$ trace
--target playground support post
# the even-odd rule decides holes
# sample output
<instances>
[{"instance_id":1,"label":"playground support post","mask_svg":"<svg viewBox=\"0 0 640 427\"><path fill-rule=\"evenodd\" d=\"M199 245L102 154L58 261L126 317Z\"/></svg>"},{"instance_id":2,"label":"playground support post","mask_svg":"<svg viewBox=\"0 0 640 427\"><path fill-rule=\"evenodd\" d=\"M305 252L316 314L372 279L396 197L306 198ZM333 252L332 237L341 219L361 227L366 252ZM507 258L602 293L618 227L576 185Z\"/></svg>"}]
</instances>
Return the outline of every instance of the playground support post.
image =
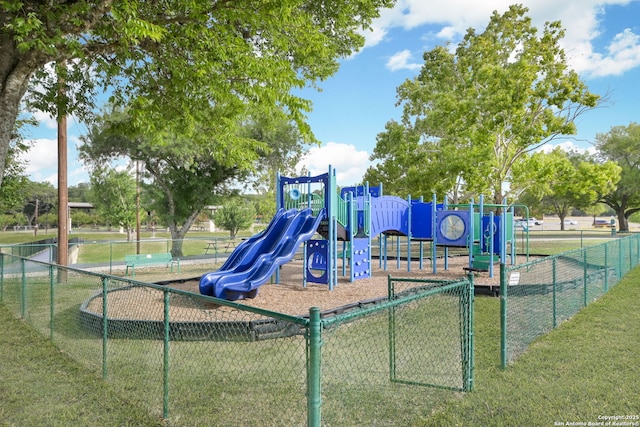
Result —
<instances>
[{"instance_id":1,"label":"playground support post","mask_svg":"<svg viewBox=\"0 0 640 427\"><path fill-rule=\"evenodd\" d=\"M436 220L435 220L437 212L437 196L433 193L432 202L432 225L431 223L432 231L431 253L432 273L436 275L437 269L436 265L437 255L437 239Z\"/></svg>"},{"instance_id":2,"label":"playground support post","mask_svg":"<svg viewBox=\"0 0 640 427\"><path fill-rule=\"evenodd\" d=\"M412 235L412 203L411 196L409 195L407 196L408 210L408 232L407 239L408 243L407 250L407 271L410 272L411 270L411 265L412 255L411 251Z\"/></svg>"}]
</instances>

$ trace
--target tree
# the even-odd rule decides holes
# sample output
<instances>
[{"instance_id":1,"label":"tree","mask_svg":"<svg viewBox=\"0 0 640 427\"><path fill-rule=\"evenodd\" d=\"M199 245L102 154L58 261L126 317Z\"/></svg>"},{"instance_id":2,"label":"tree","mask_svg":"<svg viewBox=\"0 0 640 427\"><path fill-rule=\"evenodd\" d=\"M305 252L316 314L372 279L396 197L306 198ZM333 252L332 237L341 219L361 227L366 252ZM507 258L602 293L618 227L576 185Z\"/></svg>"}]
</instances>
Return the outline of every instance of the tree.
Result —
<instances>
[{"instance_id":1,"label":"tree","mask_svg":"<svg viewBox=\"0 0 640 427\"><path fill-rule=\"evenodd\" d=\"M383 182L385 193L405 197L410 194L415 196L437 194L444 194L452 197L452 203L458 203L460 196L460 185L459 174L446 172L452 170L456 157L452 151L443 151L436 149L428 144L421 143L419 133L393 120L385 125L385 131L378 134L375 148L370 158L371 162L379 161L375 165L368 168L363 180L374 185Z\"/></svg>"},{"instance_id":2,"label":"tree","mask_svg":"<svg viewBox=\"0 0 640 427\"><path fill-rule=\"evenodd\" d=\"M222 154L216 154L218 138L212 135L207 143L198 143L190 139L162 133L137 134L130 128L131 118L123 112L117 110L99 117L86 135L80 138L83 142L79 150L80 158L91 167L98 167L125 159L141 165L146 210L153 212L158 219L170 229L172 240L171 254L175 257L182 257L182 240L204 207L213 203L219 195L232 193L228 186L236 177L248 167L234 164ZM246 141L243 164L250 160L255 162L257 141Z\"/></svg>"},{"instance_id":3,"label":"tree","mask_svg":"<svg viewBox=\"0 0 640 427\"><path fill-rule=\"evenodd\" d=\"M26 142L23 133L25 126L34 124L34 122L29 120L17 120L9 144L5 167L5 175L4 180L0 180L0 213L5 213L9 212L14 213L20 209L24 200L25 189L28 184L28 178L24 175L25 162L21 160L19 155L29 149L29 143Z\"/></svg>"},{"instance_id":4,"label":"tree","mask_svg":"<svg viewBox=\"0 0 640 427\"><path fill-rule=\"evenodd\" d=\"M218 210L214 213L214 222L220 227L229 231L231 239L234 239L240 230L249 228L255 219L255 210L254 205L248 202L235 198L226 203Z\"/></svg>"},{"instance_id":5,"label":"tree","mask_svg":"<svg viewBox=\"0 0 640 427\"><path fill-rule=\"evenodd\" d=\"M633 122L626 126L613 126L608 133L596 134L596 146L601 157L616 162L621 168L621 177L616 188L610 192L602 194L601 201L609 206L616 212L620 232L629 232L628 219L633 213L640 211L640 124Z\"/></svg>"},{"instance_id":6,"label":"tree","mask_svg":"<svg viewBox=\"0 0 640 427\"><path fill-rule=\"evenodd\" d=\"M136 222L137 205L136 202L136 184L135 179L128 170L117 170L107 167L94 165L93 169L90 176L90 199L99 215L111 225L118 225L126 230L128 242L133 240ZM91 220L87 214L88 218L84 218L83 221Z\"/></svg>"},{"instance_id":7,"label":"tree","mask_svg":"<svg viewBox=\"0 0 640 427\"><path fill-rule=\"evenodd\" d=\"M491 193L495 203L500 203L507 194L504 184L512 180L513 167L526 154L559 136L576 133L575 118L599 103L599 97L591 93L576 73L568 67L565 55L559 44L565 33L559 22L546 23L540 35L526 14L529 10L521 5L513 5L502 15L494 12L484 32L480 34L470 28L454 52L447 46L439 46L424 54L424 64L418 76L403 83L398 89L398 104L403 106L402 124L414 145L415 138L419 138L418 162L427 159L429 166L418 181L428 181L435 188L438 181L445 181L452 186L463 182L467 194ZM400 170L410 170L393 151L380 150L391 155L386 161L397 162Z\"/></svg>"},{"instance_id":8,"label":"tree","mask_svg":"<svg viewBox=\"0 0 640 427\"><path fill-rule=\"evenodd\" d=\"M7 230L8 227L14 225L18 225L19 223L19 219L18 214L13 213L15 214L0 214L0 228L3 232Z\"/></svg>"},{"instance_id":9,"label":"tree","mask_svg":"<svg viewBox=\"0 0 640 427\"><path fill-rule=\"evenodd\" d=\"M22 212L27 219L27 224L36 226L39 221L39 216L50 212L53 207L52 201L56 200L57 189L49 182L40 182L40 183L28 181L24 188Z\"/></svg>"},{"instance_id":10,"label":"tree","mask_svg":"<svg viewBox=\"0 0 640 427\"><path fill-rule=\"evenodd\" d=\"M74 209L71 213L71 223L73 227L81 228L86 225L94 223L94 217L88 213L84 211L77 211ZM127 233L128 237L130 233Z\"/></svg>"},{"instance_id":11,"label":"tree","mask_svg":"<svg viewBox=\"0 0 640 427\"><path fill-rule=\"evenodd\" d=\"M607 212L610 208L610 207L603 203L596 203L583 209L584 212L588 215L592 217L595 224L596 217Z\"/></svg>"},{"instance_id":12,"label":"tree","mask_svg":"<svg viewBox=\"0 0 640 427\"><path fill-rule=\"evenodd\" d=\"M254 168L252 168L247 176L241 178L252 185L254 190L271 195L273 201L275 197L276 175L277 171L286 176L291 176L301 158L306 152L306 145L308 141L295 124L287 120L286 116L279 114L266 116L253 117L243 124L240 132L244 137L264 143L257 147L257 160Z\"/></svg>"},{"instance_id":13,"label":"tree","mask_svg":"<svg viewBox=\"0 0 640 427\"><path fill-rule=\"evenodd\" d=\"M68 186L68 195L69 201L78 202L89 202L90 199L91 187L90 183L82 182L74 186Z\"/></svg>"},{"instance_id":14,"label":"tree","mask_svg":"<svg viewBox=\"0 0 640 427\"><path fill-rule=\"evenodd\" d=\"M610 192L615 186L620 177L620 168L613 162L596 163L587 156L576 152L567 152L558 147L549 153L539 152L534 153L530 158L515 167L521 167L526 170L516 174L525 178L530 183L528 193L538 195L543 205L551 209L560 219L561 230L564 230L564 220L572 208L581 209L586 208L596 203L601 194ZM524 183L520 183L519 187L525 187Z\"/></svg>"},{"instance_id":15,"label":"tree","mask_svg":"<svg viewBox=\"0 0 640 427\"><path fill-rule=\"evenodd\" d=\"M291 90L328 77L337 71L339 58L348 56L363 45L364 39L358 30L368 28L381 7L391 7L393 0L350 1L340 0L283 0L275 2L200 0L178 0L166 2L94 0L63 1L5 0L0 10L0 186L4 175L11 133L19 111L21 102L31 81L30 105L58 116L73 112L82 115L91 111L93 95L101 88L111 89L113 101L132 107L134 126L144 132L172 129L174 133L186 135L193 139L210 135L237 135L227 129L249 110L268 112L278 106L306 132L310 133L303 114L311 108L309 102L291 94ZM234 137L220 138L219 152L226 150L240 161L242 146L235 152Z\"/></svg>"}]
</instances>

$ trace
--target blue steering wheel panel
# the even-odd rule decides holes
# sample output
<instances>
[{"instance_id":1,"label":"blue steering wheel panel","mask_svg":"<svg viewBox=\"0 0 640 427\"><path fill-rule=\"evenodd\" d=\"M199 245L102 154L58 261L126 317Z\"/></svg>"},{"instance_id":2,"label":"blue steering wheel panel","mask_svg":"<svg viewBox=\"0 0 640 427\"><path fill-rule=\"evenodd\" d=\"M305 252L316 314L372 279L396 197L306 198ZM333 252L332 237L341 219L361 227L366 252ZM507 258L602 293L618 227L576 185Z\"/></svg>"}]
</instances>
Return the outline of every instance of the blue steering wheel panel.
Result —
<instances>
[{"instance_id":1,"label":"blue steering wheel panel","mask_svg":"<svg viewBox=\"0 0 640 427\"><path fill-rule=\"evenodd\" d=\"M438 245L446 246L465 247L468 245L468 238L470 230L470 216L469 211L459 210L443 210L436 212L436 240Z\"/></svg>"}]
</instances>

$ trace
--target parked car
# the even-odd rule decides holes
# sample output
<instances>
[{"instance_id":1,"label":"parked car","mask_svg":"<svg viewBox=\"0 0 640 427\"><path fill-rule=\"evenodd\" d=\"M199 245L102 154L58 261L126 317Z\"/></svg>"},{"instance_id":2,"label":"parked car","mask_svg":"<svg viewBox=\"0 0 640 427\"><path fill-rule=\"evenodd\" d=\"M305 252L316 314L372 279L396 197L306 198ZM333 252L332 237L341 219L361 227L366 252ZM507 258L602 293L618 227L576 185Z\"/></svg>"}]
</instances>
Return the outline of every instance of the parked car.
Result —
<instances>
[{"instance_id":1,"label":"parked car","mask_svg":"<svg viewBox=\"0 0 640 427\"><path fill-rule=\"evenodd\" d=\"M565 225L576 225L579 223L575 220L571 219L565 219L564 222Z\"/></svg>"},{"instance_id":2,"label":"parked car","mask_svg":"<svg viewBox=\"0 0 640 427\"><path fill-rule=\"evenodd\" d=\"M593 227L600 228L611 227L613 226L611 220L601 219L595 219L593 223Z\"/></svg>"},{"instance_id":3,"label":"parked car","mask_svg":"<svg viewBox=\"0 0 640 427\"><path fill-rule=\"evenodd\" d=\"M534 217L531 217L527 219L529 220L523 218L515 220L515 224L516 226L525 227L530 227L535 225L539 225L543 224L543 220L539 220Z\"/></svg>"},{"instance_id":4,"label":"parked car","mask_svg":"<svg viewBox=\"0 0 640 427\"><path fill-rule=\"evenodd\" d=\"M514 222L515 227L519 227L524 229L528 227L527 221L522 219L516 219Z\"/></svg>"}]
</instances>

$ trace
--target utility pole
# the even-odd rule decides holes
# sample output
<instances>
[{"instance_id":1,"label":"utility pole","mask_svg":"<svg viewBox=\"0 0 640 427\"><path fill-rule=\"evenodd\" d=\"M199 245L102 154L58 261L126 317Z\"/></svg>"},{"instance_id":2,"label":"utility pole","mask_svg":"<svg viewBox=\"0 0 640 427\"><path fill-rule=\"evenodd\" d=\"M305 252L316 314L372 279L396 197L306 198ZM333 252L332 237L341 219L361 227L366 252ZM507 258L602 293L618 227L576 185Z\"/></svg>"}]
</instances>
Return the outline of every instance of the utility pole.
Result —
<instances>
[{"instance_id":1,"label":"utility pole","mask_svg":"<svg viewBox=\"0 0 640 427\"><path fill-rule=\"evenodd\" d=\"M65 62L59 63L58 74L58 82L59 86L58 93L59 94L57 119L58 123L57 132L58 154L58 249L57 264L64 266L68 266L68 220L69 222L68 199L67 164L67 123L66 108L63 107L66 94L64 87L65 82L63 77L60 76L60 70L65 66Z\"/></svg>"},{"instance_id":2,"label":"utility pole","mask_svg":"<svg viewBox=\"0 0 640 427\"><path fill-rule=\"evenodd\" d=\"M136 160L136 253L140 255L141 247L140 249L141 244L140 241L141 237L140 232L141 225L140 218L140 167L139 162L140 161Z\"/></svg>"},{"instance_id":3,"label":"utility pole","mask_svg":"<svg viewBox=\"0 0 640 427\"><path fill-rule=\"evenodd\" d=\"M35 201L34 221L34 237L37 237L38 227L38 218L39 204L39 200L37 197Z\"/></svg>"}]
</instances>

